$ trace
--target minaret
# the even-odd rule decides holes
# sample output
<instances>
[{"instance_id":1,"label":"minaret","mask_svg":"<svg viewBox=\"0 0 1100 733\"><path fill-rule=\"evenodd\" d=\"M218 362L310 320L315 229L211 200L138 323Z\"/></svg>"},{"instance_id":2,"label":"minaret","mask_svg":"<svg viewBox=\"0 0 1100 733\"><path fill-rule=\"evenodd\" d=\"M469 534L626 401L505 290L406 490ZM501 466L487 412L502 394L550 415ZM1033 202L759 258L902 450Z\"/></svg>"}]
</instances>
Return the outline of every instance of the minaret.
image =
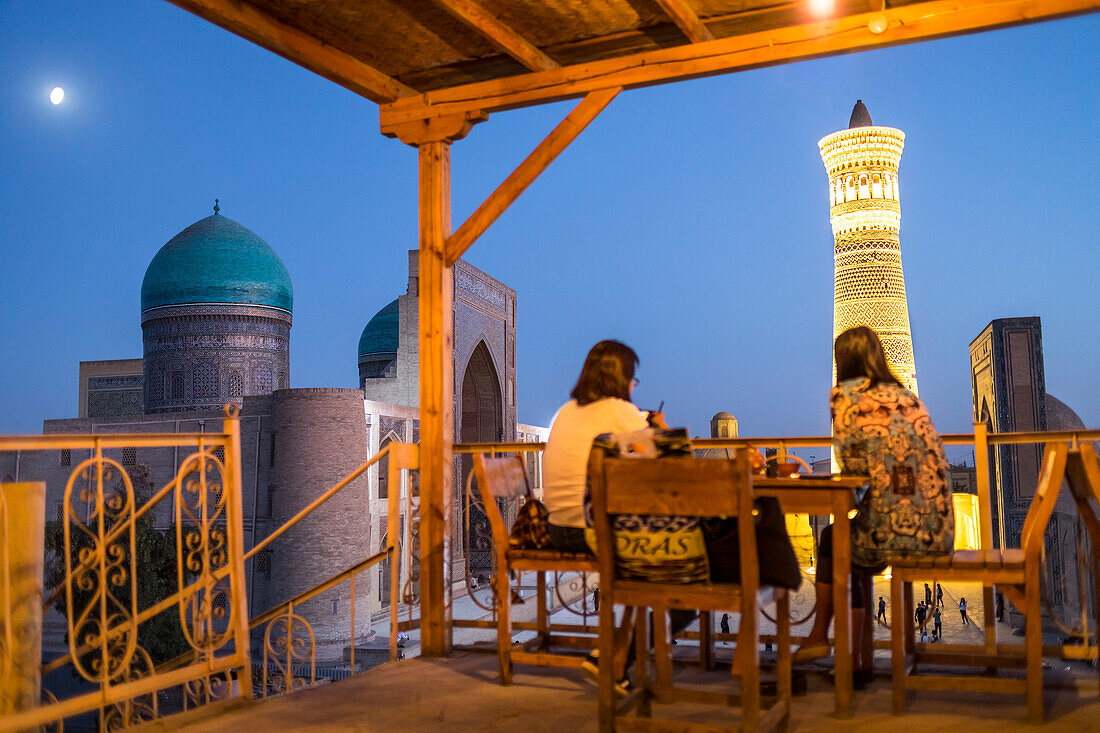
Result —
<instances>
[{"instance_id":1,"label":"minaret","mask_svg":"<svg viewBox=\"0 0 1100 733\"><path fill-rule=\"evenodd\" d=\"M830 218L835 241L834 258L834 315L833 338L849 328L860 325L869 326L880 336L890 367L906 387L915 393L917 389L914 358L900 248L900 197L898 185L898 169L904 143L904 133L897 129L873 125L866 107L859 99L854 106L848 129L833 133L818 142L830 185ZM834 362L833 379L835 384L836 367Z\"/></svg>"}]
</instances>

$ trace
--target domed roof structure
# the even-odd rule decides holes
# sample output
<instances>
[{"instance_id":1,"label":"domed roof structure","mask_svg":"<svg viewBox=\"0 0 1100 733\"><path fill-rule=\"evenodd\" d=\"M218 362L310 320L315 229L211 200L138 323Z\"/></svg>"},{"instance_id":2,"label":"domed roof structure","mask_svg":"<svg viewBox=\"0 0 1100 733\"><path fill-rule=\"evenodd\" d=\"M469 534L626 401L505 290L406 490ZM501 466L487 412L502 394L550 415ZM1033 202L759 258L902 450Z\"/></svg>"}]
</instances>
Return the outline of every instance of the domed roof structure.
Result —
<instances>
[{"instance_id":1,"label":"domed roof structure","mask_svg":"<svg viewBox=\"0 0 1100 733\"><path fill-rule=\"evenodd\" d=\"M1051 394L1045 393L1046 428L1050 431L1069 430L1085 430L1086 426L1079 416L1066 404Z\"/></svg>"},{"instance_id":2,"label":"domed roof structure","mask_svg":"<svg viewBox=\"0 0 1100 733\"><path fill-rule=\"evenodd\" d=\"M726 411L721 411L713 416L712 420L725 419L735 419L734 415Z\"/></svg>"},{"instance_id":3,"label":"domed roof structure","mask_svg":"<svg viewBox=\"0 0 1100 733\"><path fill-rule=\"evenodd\" d=\"M869 112L861 100L857 100L851 115L849 125L849 129L860 127L868 127L873 126Z\"/></svg>"},{"instance_id":4,"label":"domed roof structure","mask_svg":"<svg viewBox=\"0 0 1100 733\"><path fill-rule=\"evenodd\" d=\"M200 304L237 304L275 308L290 313L293 305L293 292L289 274L280 258L266 242L246 227L220 214L216 205L215 214L194 223L179 233L160 249L148 266L141 288L141 312L161 307Z\"/></svg>"},{"instance_id":5,"label":"domed roof structure","mask_svg":"<svg viewBox=\"0 0 1100 733\"><path fill-rule=\"evenodd\" d=\"M374 315L362 332L358 347L358 355L362 356L372 354L397 352L399 343L399 299L394 299Z\"/></svg>"}]
</instances>

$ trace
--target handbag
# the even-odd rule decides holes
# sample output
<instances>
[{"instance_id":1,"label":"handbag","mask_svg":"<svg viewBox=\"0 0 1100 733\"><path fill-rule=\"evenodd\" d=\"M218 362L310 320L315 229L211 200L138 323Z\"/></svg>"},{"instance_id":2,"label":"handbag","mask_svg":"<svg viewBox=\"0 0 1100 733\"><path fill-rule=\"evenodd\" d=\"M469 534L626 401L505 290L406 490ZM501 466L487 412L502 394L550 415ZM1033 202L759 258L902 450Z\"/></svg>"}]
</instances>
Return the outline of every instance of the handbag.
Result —
<instances>
[{"instance_id":1,"label":"handbag","mask_svg":"<svg viewBox=\"0 0 1100 733\"><path fill-rule=\"evenodd\" d=\"M549 532L548 511L541 501L534 499L528 499L519 509L518 513L509 538L509 548L514 549L547 549L552 547Z\"/></svg>"},{"instance_id":2,"label":"handbag","mask_svg":"<svg viewBox=\"0 0 1100 733\"><path fill-rule=\"evenodd\" d=\"M754 500L755 513L754 520L756 535L760 585L798 590L802 581L802 576L778 499L771 497L759 497ZM702 520L712 582L740 583L740 569L739 532L736 518Z\"/></svg>"}]
</instances>

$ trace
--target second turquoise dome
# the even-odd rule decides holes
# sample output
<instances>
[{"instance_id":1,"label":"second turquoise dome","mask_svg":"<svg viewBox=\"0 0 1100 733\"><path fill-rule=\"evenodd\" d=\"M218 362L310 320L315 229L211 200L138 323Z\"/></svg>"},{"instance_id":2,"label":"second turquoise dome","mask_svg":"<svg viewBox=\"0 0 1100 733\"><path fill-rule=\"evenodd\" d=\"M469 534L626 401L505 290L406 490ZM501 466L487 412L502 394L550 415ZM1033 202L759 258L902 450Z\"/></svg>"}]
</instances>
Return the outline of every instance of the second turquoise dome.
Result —
<instances>
[{"instance_id":1,"label":"second turquoise dome","mask_svg":"<svg viewBox=\"0 0 1100 733\"><path fill-rule=\"evenodd\" d=\"M291 313L293 305L293 292L289 274L280 258L264 240L238 222L216 213L189 226L174 237L158 251L147 269L141 288L141 311L160 307L196 304L238 304L271 307Z\"/></svg>"},{"instance_id":2,"label":"second turquoise dome","mask_svg":"<svg viewBox=\"0 0 1100 733\"><path fill-rule=\"evenodd\" d=\"M394 353L398 350L399 342L399 299L394 299L372 317L362 332L358 346L358 356L385 353Z\"/></svg>"}]
</instances>

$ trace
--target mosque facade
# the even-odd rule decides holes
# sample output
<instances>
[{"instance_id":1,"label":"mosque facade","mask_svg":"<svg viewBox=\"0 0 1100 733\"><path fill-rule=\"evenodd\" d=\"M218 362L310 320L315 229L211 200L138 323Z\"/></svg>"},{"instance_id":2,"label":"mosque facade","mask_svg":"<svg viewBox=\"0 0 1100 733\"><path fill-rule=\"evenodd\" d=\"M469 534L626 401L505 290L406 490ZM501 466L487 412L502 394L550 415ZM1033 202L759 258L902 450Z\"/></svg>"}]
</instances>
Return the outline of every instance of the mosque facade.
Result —
<instances>
[{"instance_id":1,"label":"mosque facade","mask_svg":"<svg viewBox=\"0 0 1100 733\"><path fill-rule=\"evenodd\" d=\"M172 238L152 258L141 287L142 358L80 363L78 418L44 420L43 433L196 433L221 431L225 403L240 407L245 550L250 548L393 441L418 442L417 256L410 251L407 290L370 319L359 340L357 388L290 388L293 291L290 276L274 249L251 230L223 215L216 206L214 214L191 225ZM516 292L462 260L454 266L454 311L455 437L462 441L545 440L548 430L516 422ZM385 546L390 492L385 465L376 465L246 563L246 584L250 609L256 613L275 606ZM76 449L0 455L0 475L47 482L47 519L60 518L63 491L72 470L91 454ZM294 607L314 627L318 662L340 662L349 644L350 592L346 583ZM461 501L470 464L464 457L455 457L453 563L454 580L488 571L488 555L475 550L488 539L483 514ZM389 566L384 563L359 576L355 601L356 645L369 648L374 637L370 618L389 612ZM176 474L185 455L172 448L132 448L106 452L125 467L147 467L150 487L162 487ZM64 620L55 614L45 624L44 652L64 652ZM161 528L171 525L170 505L155 520ZM401 516L398 523L404 532L409 517Z\"/></svg>"},{"instance_id":2,"label":"mosque facade","mask_svg":"<svg viewBox=\"0 0 1100 733\"><path fill-rule=\"evenodd\" d=\"M1083 430L1087 427L1071 408L1046 390L1041 318L1033 317L995 319L990 322L970 344L972 396L975 420L985 422L992 433ZM1081 537L1077 509L1068 489L1064 485L1048 527L1045 546L1045 579L1051 614L1068 626L1074 626L1081 618L1082 598L1091 613L1095 604L1091 573L1078 574L1079 555L1090 558L1086 535ZM1043 446L1035 444L989 446L989 457L993 542L995 547L1019 547L1025 519L1034 496L1042 464Z\"/></svg>"},{"instance_id":3,"label":"mosque facade","mask_svg":"<svg viewBox=\"0 0 1100 733\"><path fill-rule=\"evenodd\" d=\"M857 99L847 129L833 133L820 140L818 145L829 179L830 218L834 237L834 312L833 339L849 328L862 325L872 328L880 337L890 366L906 388L917 393L916 373L900 246L900 196L898 170L905 137L901 130L873 125L865 104ZM834 363L832 384L836 381L836 368Z\"/></svg>"}]
</instances>

